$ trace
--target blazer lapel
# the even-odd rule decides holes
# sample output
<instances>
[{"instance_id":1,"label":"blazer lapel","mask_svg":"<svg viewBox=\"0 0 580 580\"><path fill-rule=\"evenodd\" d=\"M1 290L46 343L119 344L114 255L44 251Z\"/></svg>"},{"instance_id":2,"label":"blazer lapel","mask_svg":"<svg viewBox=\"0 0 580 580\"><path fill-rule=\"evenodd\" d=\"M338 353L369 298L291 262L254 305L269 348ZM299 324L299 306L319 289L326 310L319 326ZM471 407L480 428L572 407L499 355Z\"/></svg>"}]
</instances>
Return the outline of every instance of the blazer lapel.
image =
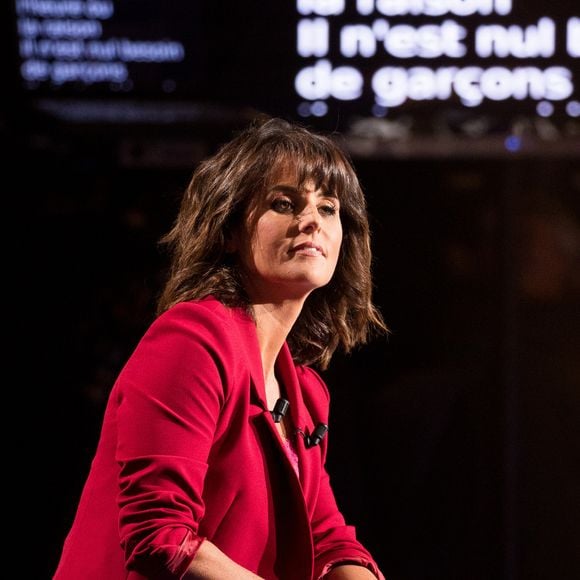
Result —
<instances>
[{"instance_id":1,"label":"blazer lapel","mask_svg":"<svg viewBox=\"0 0 580 580\"><path fill-rule=\"evenodd\" d=\"M264 412L268 410L261 357L255 322L250 315L241 309L235 309L239 315L239 319L242 331L240 334L240 346L244 353L244 357L247 362L250 374L251 400L259 406L260 406Z\"/></svg>"},{"instance_id":2,"label":"blazer lapel","mask_svg":"<svg viewBox=\"0 0 580 580\"><path fill-rule=\"evenodd\" d=\"M312 459L311 452L306 446L306 437L313 432L313 420L304 403L301 386L298 380L295 365L288 347L285 342L277 360L276 370L285 388L287 398L290 404L289 409L293 430L292 439L299 461L300 482L305 489L308 485L311 471L309 464Z\"/></svg>"},{"instance_id":3,"label":"blazer lapel","mask_svg":"<svg viewBox=\"0 0 580 580\"><path fill-rule=\"evenodd\" d=\"M309 489L312 477L318 470L312 471L312 463L317 453L312 449L306 448L306 437L311 434L314 428L313 420L305 404L293 359L287 343L284 343L276 361L275 370L284 388L285 396L290 404L289 408L290 422L292 426L291 440L294 446L299 462L299 481L304 490ZM240 344L244 350L245 360L247 361L251 377L251 400L262 409L262 413L276 441L277 446L284 462L290 464L289 459L271 418L266 398L262 364L255 322L248 314L240 310L239 318L242 328Z\"/></svg>"},{"instance_id":4,"label":"blazer lapel","mask_svg":"<svg viewBox=\"0 0 580 580\"><path fill-rule=\"evenodd\" d=\"M250 374L250 400L263 410L254 417L269 433L276 454L285 473L285 481L289 493L280 504L284 512L284 527L292 531L292 540L280 554L284 578L291 580L311 577L313 565L313 553L309 511L303 489L305 483L309 485L312 475L310 467L313 457L306 455L311 452L306 450L303 437L296 434L299 431L311 433L312 429L312 421L305 407L293 359L286 343L282 347L276 362L276 372L285 390L285 395L290 404L289 411L291 423L295 435L292 439L298 456L300 478L297 477L277 430L267 404L262 364L255 323L249 315L241 310L240 321L242 330L240 346L243 350Z\"/></svg>"}]
</instances>

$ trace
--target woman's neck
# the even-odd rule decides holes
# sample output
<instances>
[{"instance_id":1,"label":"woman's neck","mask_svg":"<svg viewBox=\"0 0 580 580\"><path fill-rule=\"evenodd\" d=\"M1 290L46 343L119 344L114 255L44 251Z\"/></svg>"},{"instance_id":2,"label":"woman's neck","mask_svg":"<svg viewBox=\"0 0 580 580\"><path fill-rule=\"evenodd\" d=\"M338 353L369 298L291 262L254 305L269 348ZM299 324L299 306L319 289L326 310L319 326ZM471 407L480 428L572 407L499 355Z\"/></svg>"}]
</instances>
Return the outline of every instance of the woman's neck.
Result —
<instances>
[{"instance_id":1,"label":"woman's neck","mask_svg":"<svg viewBox=\"0 0 580 580\"><path fill-rule=\"evenodd\" d=\"M253 303L253 309L255 320L265 382L266 386L275 384L274 368L277 357L292 327L300 314L304 301L291 300L277 303Z\"/></svg>"}]
</instances>

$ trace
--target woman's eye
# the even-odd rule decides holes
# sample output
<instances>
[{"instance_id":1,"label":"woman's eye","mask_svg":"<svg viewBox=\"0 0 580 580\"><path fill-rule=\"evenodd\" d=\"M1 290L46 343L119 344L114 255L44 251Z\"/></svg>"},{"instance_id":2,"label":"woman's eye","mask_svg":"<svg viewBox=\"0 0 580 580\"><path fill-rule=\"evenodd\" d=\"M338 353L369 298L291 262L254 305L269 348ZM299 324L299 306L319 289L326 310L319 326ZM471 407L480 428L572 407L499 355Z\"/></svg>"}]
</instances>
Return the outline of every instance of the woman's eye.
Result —
<instances>
[{"instance_id":1,"label":"woman's eye","mask_svg":"<svg viewBox=\"0 0 580 580\"><path fill-rule=\"evenodd\" d=\"M331 216L336 214L337 210L335 206L330 204L328 205L324 205L319 208L319 212L324 215Z\"/></svg>"},{"instance_id":2,"label":"woman's eye","mask_svg":"<svg viewBox=\"0 0 580 580\"><path fill-rule=\"evenodd\" d=\"M278 198L272 202L271 206L273 210L279 213L292 213L294 209L294 204L290 200L283 198Z\"/></svg>"}]
</instances>

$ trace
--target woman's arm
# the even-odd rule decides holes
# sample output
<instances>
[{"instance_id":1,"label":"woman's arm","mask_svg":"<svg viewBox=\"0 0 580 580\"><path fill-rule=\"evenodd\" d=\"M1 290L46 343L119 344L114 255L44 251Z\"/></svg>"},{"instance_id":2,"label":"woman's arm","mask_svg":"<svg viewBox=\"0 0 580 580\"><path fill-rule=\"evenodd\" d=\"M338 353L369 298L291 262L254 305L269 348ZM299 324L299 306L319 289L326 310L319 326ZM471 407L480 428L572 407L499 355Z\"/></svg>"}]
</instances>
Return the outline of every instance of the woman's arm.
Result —
<instances>
[{"instance_id":1,"label":"woman's arm","mask_svg":"<svg viewBox=\"0 0 580 580\"><path fill-rule=\"evenodd\" d=\"M205 510L203 491L209 456L229 379L220 365L228 369L233 358L227 332L216 318L202 308L184 304L177 306L158 318L142 339L119 377L116 387L117 409L116 417L117 437L116 459L119 465L119 531L127 569L148 577L183 577L205 540L198 532Z\"/></svg>"},{"instance_id":2,"label":"woman's arm","mask_svg":"<svg viewBox=\"0 0 580 580\"><path fill-rule=\"evenodd\" d=\"M200 546L185 575L183 576L184 580L261 580L261 578L237 564L212 543L205 539ZM352 579L355 580L360 577L353 575ZM361 580L365 578L360 576ZM350 576L343 578L351 578Z\"/></svg>"}]
</instances>

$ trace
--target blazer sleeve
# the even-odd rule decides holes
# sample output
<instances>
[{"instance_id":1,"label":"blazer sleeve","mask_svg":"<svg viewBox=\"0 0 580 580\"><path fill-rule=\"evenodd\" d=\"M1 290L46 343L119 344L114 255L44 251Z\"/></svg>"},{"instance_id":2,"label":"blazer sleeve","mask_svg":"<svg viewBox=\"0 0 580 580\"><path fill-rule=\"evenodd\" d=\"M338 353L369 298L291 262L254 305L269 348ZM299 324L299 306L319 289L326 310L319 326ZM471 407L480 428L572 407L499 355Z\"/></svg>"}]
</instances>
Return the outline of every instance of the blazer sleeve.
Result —
<instances>
[{"instance_id":1,"label":"blazer sleeve","mask_svg":"<svg viewBox=\"0 0 580 580\"><path fill-rule=\"evenodd\" d=\"M126 567L138 577L165 579L182 578L204 538L197 536L198 525L204 513L202 494L208 456L225 396L228 380L223 360L228 341L225 332L206 309L185 303L173 308L157 319L146 333L120 375L116 384L118 440L116 458L120 468L118 501L120 540L125 553Z\"/></svg>"},{"instance_id":2,"label":"blazer sleeve","mask_svg":"<svg viewBox=\"0 0 580 580\"><path fill-rule=\"evenodd\" d=\"M322 461L321 476L318 496L311 520L314 546L314 579L321 579L333 567L339 564L356 564L366 567L380 580L386 580L371 555L361 543L357 540L355 527L347 524L337 504L331 485L329 475L325 467L328 444L328 435L322 440ZM323 380L311 369L307 369L319 384L325 396L325 413L321 416L328 416L329 398L328 390Z\"/></svg>"}]
</instances>

